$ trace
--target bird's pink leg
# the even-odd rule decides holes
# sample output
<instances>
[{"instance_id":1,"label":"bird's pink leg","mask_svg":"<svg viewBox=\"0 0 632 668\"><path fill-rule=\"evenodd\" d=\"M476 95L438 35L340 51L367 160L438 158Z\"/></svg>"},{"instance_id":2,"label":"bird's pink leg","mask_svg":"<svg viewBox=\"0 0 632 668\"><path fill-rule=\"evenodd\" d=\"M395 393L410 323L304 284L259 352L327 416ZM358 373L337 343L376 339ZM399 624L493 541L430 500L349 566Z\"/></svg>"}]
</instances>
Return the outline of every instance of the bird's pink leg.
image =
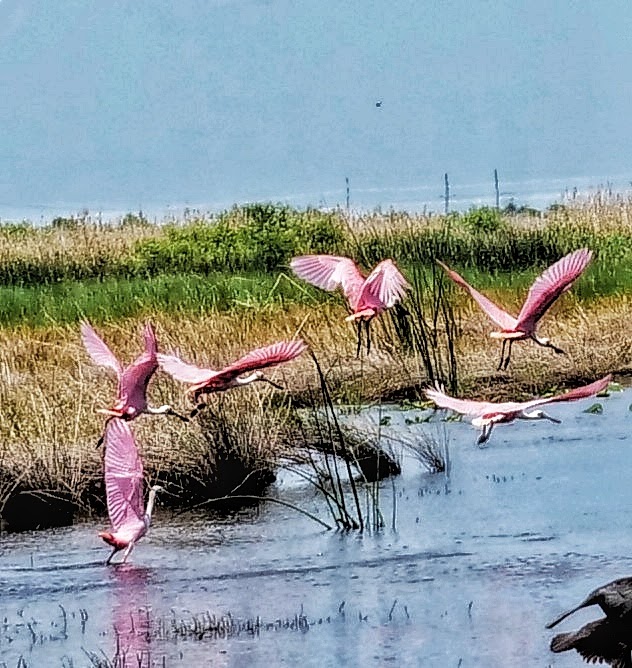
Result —
<instances>
[{"instance_id":1,"label":"bird's pink leg","mask_svg":"<svg viewBox=\"0 0 632 668\"><path fill-rule=\"evenodd\" d=\"M125 551L122 559L120 563L125 563L129 555L133 549L135 544L134 541L130 541Z\"/></svg>"}]
</instances>

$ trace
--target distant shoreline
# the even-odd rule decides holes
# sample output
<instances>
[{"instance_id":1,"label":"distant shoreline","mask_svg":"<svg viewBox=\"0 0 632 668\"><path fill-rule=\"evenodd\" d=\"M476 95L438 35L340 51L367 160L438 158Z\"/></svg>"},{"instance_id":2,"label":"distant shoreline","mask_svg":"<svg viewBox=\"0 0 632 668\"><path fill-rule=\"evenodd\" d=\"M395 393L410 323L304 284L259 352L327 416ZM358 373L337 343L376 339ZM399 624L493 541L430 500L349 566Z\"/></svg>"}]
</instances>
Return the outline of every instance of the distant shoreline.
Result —
<instances>
[{"instance_id":1,"label":"distant shoreline","mask_svg":"<svg viewBox=\"0 0 632 668\"><path fill-rule=\"evenodd\" d=\"M185 198L177 203L162 202L140 197L123 202L110 202L91 199L42 203L22 203L0 202L0 223L28 221L35 225L47 225L56 217L89 216L93 221L112 222L130 213L135 214L141 213L152 223L163 223L190 217L215 215L239 205L267 202L301 208L311 208L323 210L346 209L346 190L343 183L341 188L290 194L257 194L242 197L215 199L198 198L194 201ZM503 180L501 173L499 183L501 209L511 202L516 206L527 206L542 211L554 204L566 204L599 196L611 199L632 197L632 175L619 175L613 178L589 177L577 177L541 179ZM442 176L434 184L397 186L375 186L350 182L349 197L349 210L359 216L378 210L417 213L443 213L445 208ZM490 175L489 181L462 182L450 180L449 210L462 212L474 207L495 205L494 183Z\"/></svg>"}]
</instances>

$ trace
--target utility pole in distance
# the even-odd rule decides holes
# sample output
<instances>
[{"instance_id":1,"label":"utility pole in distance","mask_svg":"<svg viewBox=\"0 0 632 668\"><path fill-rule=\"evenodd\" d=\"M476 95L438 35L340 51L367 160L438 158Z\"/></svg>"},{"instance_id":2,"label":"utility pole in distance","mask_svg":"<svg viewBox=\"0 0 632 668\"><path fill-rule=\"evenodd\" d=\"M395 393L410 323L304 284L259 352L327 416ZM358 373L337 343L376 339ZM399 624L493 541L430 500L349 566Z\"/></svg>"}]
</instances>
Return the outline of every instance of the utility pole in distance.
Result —
<instances>
[{"instance_id":1,"label":"utility pole in distance","mask_svg":"<svg viewBox=\"0 0 632 668\"><path fill-rule=\"evenodd\" d=\"M450 196L448 173L445 173L444 176L445 189L444 198L444 212L446 216L449 211L449 194Z\"/></svg>"},{"instance_id":2,"label":"utility pole in distance","mask_svg":"<svg viewBox=\"0 0 632 668\"><path fill-rule=\"evenodd\" d=\"M498 174L497 169L494 169L494 177L495 191L495 195L496 209L498 210L500 207L500 200L499 185Z\"/></svg>"},{"instance_id":3,"label":"utility pole in distance","mask_svg":"<svg viewBox=\"0 0 632 668\"><path fill-rule=\"evenodd\" d=\"M346 188L346 207L347 215L349 214L350 206L350 193L349 178L345 176Z\"/></svg>"}]
</instances>

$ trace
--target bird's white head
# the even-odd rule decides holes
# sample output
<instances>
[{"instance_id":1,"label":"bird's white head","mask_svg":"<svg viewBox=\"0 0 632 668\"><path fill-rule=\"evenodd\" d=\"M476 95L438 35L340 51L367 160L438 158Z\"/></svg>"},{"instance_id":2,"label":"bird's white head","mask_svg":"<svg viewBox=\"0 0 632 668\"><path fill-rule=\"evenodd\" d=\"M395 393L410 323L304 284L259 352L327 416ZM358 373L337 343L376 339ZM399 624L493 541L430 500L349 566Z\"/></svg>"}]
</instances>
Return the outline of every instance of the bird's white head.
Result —
<instances>
[{"instance_id":1,"label":"bird's white head","mask_svg":"<svg viewBox=\"0 0 632 668\"><path fill-rule=\"evenodd\" d=\"M164 487L163 487L159 485L153 485L150 489L150 491L155 493L159 492L163 492L165 491Z\"/></svg>"},{"instance_id":2,"label":"bird's white head","mask_svg":"<svg viewBox=\"0 0 632 668\"><path fill-rule=\"evenodd\" d=\"M541 419L545 419L558 424L562 421L556 418L555 418L544 411L540 409L535 410L528 413L524 413L524 418L534 420Z\"/></svg>"}]
</instances>

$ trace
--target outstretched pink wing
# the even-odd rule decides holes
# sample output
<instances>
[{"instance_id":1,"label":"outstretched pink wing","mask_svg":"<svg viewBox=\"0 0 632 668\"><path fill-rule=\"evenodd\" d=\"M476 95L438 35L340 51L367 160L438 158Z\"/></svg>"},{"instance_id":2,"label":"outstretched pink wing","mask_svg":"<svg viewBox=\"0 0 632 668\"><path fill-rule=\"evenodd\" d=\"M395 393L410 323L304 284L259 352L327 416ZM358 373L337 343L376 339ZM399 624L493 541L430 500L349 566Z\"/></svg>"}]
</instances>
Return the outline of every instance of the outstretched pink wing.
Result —
<instances>
[{"instance_id":1,"label":"outstretched pink wing","mask_svg":"<svg viewBox=\"0 0 632 668\"><path fill-rule=\"evenodd\" d=\"M390 258L379 263L371 272L363 284L359 300L362 308L366 306L376 308L380 310L391 307L405 296L406 289L410 287L408 283Z\"/></svg>"},{"instance_id":2,"label":"outstretched pink wing","mask_svg":"<svg viewBox=\"0 0 632 668\"><path fill-rule=\"evenodd\" d=\"M160 368L178 381L190 384L197 384L206 382L217 375L217 372L211 369L199 367L185 362L175 355L167 355L158 353L157 358Z\"/></svg>"},{"instance_id":3,"label":"outstretched pink wing","mask_svg":"<svg viewBox=\"0 0 632 668\"><path fill-rule=\"evenodd\" d=\"M242 374L280 364L294 359L304 352L307 346L301 339L293 341L284 341L273 344L269 346L253 350L235 362L218 372L216 377L218 380L227 381Z\"/></svg>"},{"instance_id":4,"label":"outstretched pink wing","mask_svg":"<svg viewBox=\"0 0 632 668\"><path fill-rule=\"evenodd\" d=\"M583 248L566 255L548 268L537 278L530 289L526 300L518 316L518 328L525 331L533 331L537 323L560 295L569 290L573 283L583 272L591 260L593 252L586 248Z\"/></svg>"},{"instance_id":5,"label":"outstretched pink wing","mask_svg":"<svg viewBox=\"0 0 632 668\"><path fill-rule=\"evenodd\" d=\"M129 424L119 419L112 419L107 424L105 434L105 481L108 512L112 526L116 531L131 523L136 523L143 518L143 468Z\"/></svg>"},{"instance_id":6,"label":"outstretched pink wing","mask_svg":"<svg viewBox=\"0 0 632 668\"><path fill-rule=\"evenodd\" d=\"M145 352L150 356L155 356L157 353L157 343L155 333L152 325L149 321L145 325L143 334L145 346Z\"/></svg>"},{"instance_id":7,"label":"outstretched pink wing","mask_svg":"<svg viewBox=\"0 0 632 668\"><path fill-rule=\"evenodd\" d=\"M474 416L480 416L486 413L491 409L496 410L502 404L495 404L491 402L486 402L470 400L465 400L452 397L439 390L428 388L424 390L426 397L435 403L438 407L452 410L463 415Z\"/></svg>"},{"instance_id":8,"label":"outstretched pink wing","mask_svg":"<svg viewBox=\"0 0 632 668\"><path fill-rule=\"evenodd\" d=\"M290 263L291 268L297 276L322 289L333 291L340 285L353 309L361 293L365 278L356 265L351 259L339 256L325 255L307 255L294 258Z\"/></svg>"},{"instance_id":9,"label":"outstretched pink wing","mask_svg":"<svg viewBox=\"0 0 632 668\"><path fill-rule=\"evenodd\" d=\"M152 376L158 367L157 354L157 344L155 334L150 323L146 323L144 331L145 350L134 362L124 369L120 382L119 392L121 396L126 398L127 402L138 407L144 406L146 402L146 392L148 384Z\"/></svg>"},{"instance_id":10,"label":"outstretched pink wing","mask_svg":"<svg viewBox=\"0 0 632 668\"><path fill-rule=\"evenodd\" d=\"M612 373L590 384L576 388L559 395L548 398L536 399L524 403L524 408L527 408L548 403L567 401L575 401L593 396L607 389L612 379Z\"/></svg>"},{"instance_id":11,"label":"outstretched pink wing","mask_svg":"<svg viewBox=\"0 0 632 668\"><path fill-rule=\"evenodd\" d=\"M87 321L82 321L81 326L81 335L84 346L95 364L113 369L119 379L123 371L121 364L101 338Z\"/></svg>"},{"instance_id":12,"label":"outstretched pink wing","mask_svg":"<svg viewBox=\"0 0 632 668\"><path fill-rule=\"evenodd\" d=\"M509 331L515 330L518 323L518 320L499 307L486 297L471 286L456 272L450 269L438 259L437 263L442 266L450 278L456 283L468 291L471 296L479 305L490 319L499 326L502 330Z\"/></svg>"}]
</instances>

